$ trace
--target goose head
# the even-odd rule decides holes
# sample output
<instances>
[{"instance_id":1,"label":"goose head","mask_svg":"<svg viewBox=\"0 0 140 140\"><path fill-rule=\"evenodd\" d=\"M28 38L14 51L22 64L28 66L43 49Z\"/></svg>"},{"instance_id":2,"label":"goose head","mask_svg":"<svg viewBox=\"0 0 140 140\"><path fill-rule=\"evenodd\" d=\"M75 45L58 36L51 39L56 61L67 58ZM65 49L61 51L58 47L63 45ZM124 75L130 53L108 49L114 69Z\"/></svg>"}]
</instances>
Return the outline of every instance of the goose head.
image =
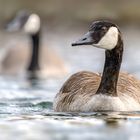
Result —
<instances>
[{"instance_id":1,"label":"goose head","mask_svg":"<svg viewBox=\"0 0 140 140\"><path fill-rule=\"evenodd\" d=\"M18 31L20 30L26 33L31 34L37 34L35 33L39 32L41 24L40 26L40 18L37 14L28 12L29 11L21 11L19 12L18 12L14 18L6 25L6 30L9 31Z\"/></svg>"},{"instance_id":2,"label":"goose head","mask_svg":"<svg viewBox=\"0 0 140 140\"><path fill-rule=\"evenodd\" d=\"M96 47L108 50L111 50L115 48L118 42L118 37L120 33L120 32L117 26L114 24L110 22L106 21L97 21L93 22L89 29L89 31L80 39L74 43L73 42L72 46L85 45L92 45Z\"/></svg>"}]
</instances>

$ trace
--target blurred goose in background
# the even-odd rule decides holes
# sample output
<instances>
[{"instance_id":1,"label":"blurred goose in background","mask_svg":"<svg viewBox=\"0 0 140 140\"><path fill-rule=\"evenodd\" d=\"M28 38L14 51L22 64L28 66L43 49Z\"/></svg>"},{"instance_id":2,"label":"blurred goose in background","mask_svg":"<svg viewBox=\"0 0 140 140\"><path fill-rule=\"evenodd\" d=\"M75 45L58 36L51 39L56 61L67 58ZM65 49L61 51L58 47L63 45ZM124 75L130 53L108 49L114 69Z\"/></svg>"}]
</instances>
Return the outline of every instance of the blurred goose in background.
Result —
<instances>
[{"instance_id":1,"label":"blurred goose in background","mask_svg":"<svg viewBox=\"0 0 140 140\"><path fill-rule=\"evenodd\" d=\"M4 58L2 62L1 72L5 74L17 74L24 70L27 70L28 75L41 75L42 77L47 76L55 76L53 77L65 75L67 71L65 66L62 60L53 49L51 49L45 46L41 46L40 44L41 34L41 22L40 18L37 14L28 12L29 11L20 11L6 26L6 30L11 32L13 31L17 31L21 30L29 35L32 44L31 48L26 47L19 44L19 46L15 47L11 47Z\"/></svg>"},{"instance_id":2,"label":"blurred goose in background","mask_svg":"<svg viewBox=\"0 0 140 140\"><path fill-rule=\"evenodd\" d=\"M121 33L118 27L114 24L107 21L95 21L91 26L88 33L78 41L72 44L73 46L82 45L92 45L99 48L105 49L105 63L103 72L102 76L98 74L86 71L79 72L73 75L65 82L60 91L56 96L54 102L53 106L55 111L64 112L81 112L104 111L140 111L140 81L135 78L131 75L126 73L119 73L122 60L123 48L123 42Z\"/></svg>"}]
</instances>

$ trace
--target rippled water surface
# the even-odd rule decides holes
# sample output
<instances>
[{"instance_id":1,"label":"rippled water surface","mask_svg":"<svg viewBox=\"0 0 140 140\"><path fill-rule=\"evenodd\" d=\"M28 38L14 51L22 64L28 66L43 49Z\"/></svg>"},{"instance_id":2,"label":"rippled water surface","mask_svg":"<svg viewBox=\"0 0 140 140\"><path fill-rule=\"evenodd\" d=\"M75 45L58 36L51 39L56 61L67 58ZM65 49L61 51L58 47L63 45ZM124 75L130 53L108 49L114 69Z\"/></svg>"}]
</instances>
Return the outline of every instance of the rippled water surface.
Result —
<instances>
[{"instance_id":1,"label":"rippled water surface","mask_svg":"<svg viewBox=\"0 0 140 140\"><path fill-rule=\"evenodd\" d=\"M52 34L48 35L43 41L49 44L55 48L62 56L66 62L69 69L69 73L65 77L57 79L49 79L34 81L30 81L24 78L18 77L6 77L2 75L0 77L0 140L92 140L90 139L97 140L122 140L126 139L135 140L139 140L140 136L140 112L110 112L76 113L58 113L53 111L52 106L53 99L56 94L59 90L64 81L73 73L82 70L88 70L98 72L102 71L104 55L104 51L91 47L83 48L85 47L77 48L79 47L74 48L70 47L70 43L79 37L84 32L80 31L73 34L71 32L67 33L67 35L64 39L64 34L62 31L58 31L59 36ZM140 54L140 49L139 44L140 42L138 37L140 34L136 29L135 33L133 30L131 31L124 30L124 34L128 36L124 38L126 47L125 48L124 58L122 66L122 70L127 71L134 74L140 78ZM19 40L23 42L27 40L21 37L20 37L14 40L15 42Z\"/></svg>"}]
</instances>

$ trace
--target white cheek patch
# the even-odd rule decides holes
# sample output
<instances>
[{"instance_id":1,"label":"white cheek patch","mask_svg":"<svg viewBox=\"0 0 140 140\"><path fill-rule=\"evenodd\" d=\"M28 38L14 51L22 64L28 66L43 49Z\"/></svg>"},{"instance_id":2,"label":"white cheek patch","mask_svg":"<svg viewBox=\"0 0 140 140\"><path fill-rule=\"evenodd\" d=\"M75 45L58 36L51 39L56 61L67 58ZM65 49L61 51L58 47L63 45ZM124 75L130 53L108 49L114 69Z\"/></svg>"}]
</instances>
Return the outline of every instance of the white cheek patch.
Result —
<instances>
[{"instance_id":1,"label":"white cheek patch","mask_svg":"<svg viewBox=\"0 0 140 140\"><path fill-rule=\"evenodd\" d=\"M118 29L115 27L110 27L108 31L101 39L96 45L95 43L95 46L105 49L111 50L111 49L115 48L116 44L117 46L118 38Z\"/></svg>"},{"instance_id":2,"label":"white cheek patch","mask_svg":"<svg viewBox=\"0 0 140 140\"><path fill-rule=\"evenodd\" d=\"M30 15L30 16L24 26L24 30L25 32L33 34L38 32L40 28L40 19L38 15L34 14Z\"/></svg>"}]
</instances>

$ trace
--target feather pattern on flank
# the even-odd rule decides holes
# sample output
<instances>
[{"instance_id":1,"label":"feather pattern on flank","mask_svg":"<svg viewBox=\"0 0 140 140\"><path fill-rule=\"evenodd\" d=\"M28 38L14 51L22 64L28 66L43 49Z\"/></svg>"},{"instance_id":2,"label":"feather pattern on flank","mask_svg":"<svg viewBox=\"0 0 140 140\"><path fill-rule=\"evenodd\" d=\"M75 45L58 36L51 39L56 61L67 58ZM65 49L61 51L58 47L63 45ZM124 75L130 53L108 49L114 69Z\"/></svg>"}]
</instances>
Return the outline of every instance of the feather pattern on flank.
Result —
<instances>
[{"instance_id":1,"label":"feather pattern on flank","mask_svg":"<svg viewBox=\"0 0 140 140\"><path fill-rule=\"evenodd\" d=\"M120 73L118 83L117 89L118 93L118 97L109 97L106 95L95 95L96 92L99 86L101 78L101 76L91 72L82 71L84 72L79 72L71 76L64 84L60 91L56 96L54 102L54 110L61 112L65 111L66 112L90 112L100 110L106 110L106 111L110 110L123 111L121 110L128 111L136 111L140 109L140 94L136 94L140 92L140 83L136 78L131 75L127 73ZM93 108L96 106L96 109Z\"/></svg>"}]
</instances>

